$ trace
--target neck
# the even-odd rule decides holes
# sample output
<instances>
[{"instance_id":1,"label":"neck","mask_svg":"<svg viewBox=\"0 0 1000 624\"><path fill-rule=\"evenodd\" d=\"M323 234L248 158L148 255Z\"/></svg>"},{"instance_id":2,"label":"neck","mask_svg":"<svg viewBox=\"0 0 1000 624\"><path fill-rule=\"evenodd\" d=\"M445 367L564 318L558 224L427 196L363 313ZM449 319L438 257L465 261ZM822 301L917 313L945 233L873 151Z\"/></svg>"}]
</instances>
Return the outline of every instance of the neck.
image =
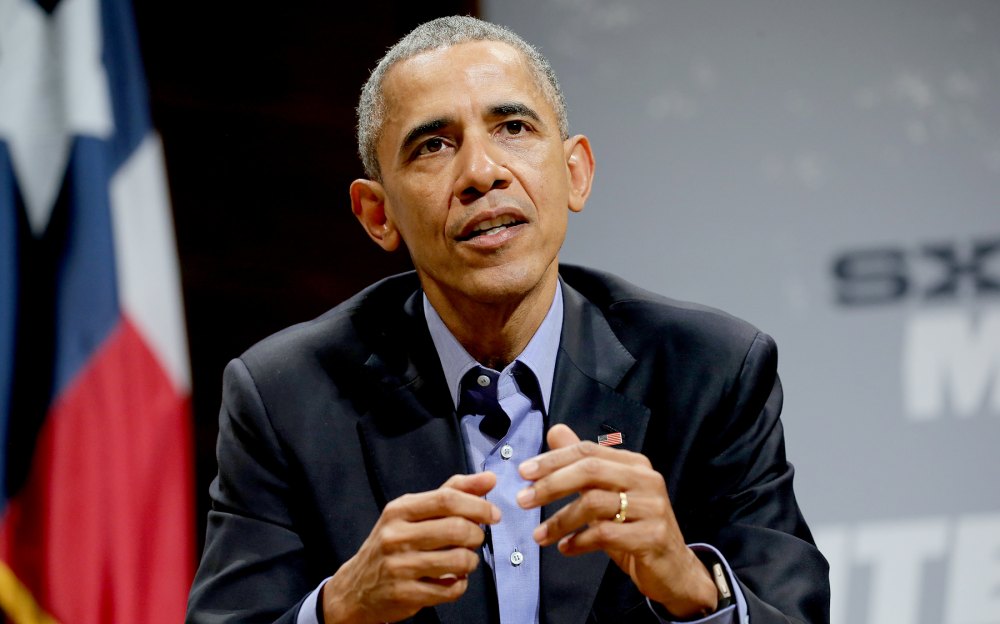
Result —
<instances>
[{"instance_id":1,"label":"neck","mask_svg":"<svg viewBox=\"0 0 1000 624\"><path fill-rule=\"evenodd\" d=\"M481 364L495 370L501 370L523 351L540 326L551 306L558 281L558 273L553 271L551 276L547 276L534 288L509 301L477 301L461 295L447 296L440 290L425 290L426 295L448 329L469 354Z\"/></svg>"}]
</instances>

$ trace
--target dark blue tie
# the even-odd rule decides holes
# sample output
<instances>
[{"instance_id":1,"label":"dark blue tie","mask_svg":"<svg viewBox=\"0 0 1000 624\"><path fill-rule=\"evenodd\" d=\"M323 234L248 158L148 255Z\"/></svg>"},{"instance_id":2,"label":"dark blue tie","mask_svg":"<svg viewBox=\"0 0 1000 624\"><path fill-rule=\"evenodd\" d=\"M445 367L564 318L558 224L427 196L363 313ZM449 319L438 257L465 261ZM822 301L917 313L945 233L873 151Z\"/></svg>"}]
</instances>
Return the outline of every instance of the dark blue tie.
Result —
<instances>
[{"instance_id":1,"label":"dark blue tie","mask_svg":"<svg viewBox=\"0 0 1000 624\"><path fill-rule=\"evenodd\" d=\"M474 414L480 414L484 416L480 426L480 431L494 439L499 440L507 433L510 425L510 420L506 413L500 407L497 396L497 383L500 375L492 370L482 367L475 367L467 372L462 379L458 411L459 417Z\"/></svg>"}]
</instances>

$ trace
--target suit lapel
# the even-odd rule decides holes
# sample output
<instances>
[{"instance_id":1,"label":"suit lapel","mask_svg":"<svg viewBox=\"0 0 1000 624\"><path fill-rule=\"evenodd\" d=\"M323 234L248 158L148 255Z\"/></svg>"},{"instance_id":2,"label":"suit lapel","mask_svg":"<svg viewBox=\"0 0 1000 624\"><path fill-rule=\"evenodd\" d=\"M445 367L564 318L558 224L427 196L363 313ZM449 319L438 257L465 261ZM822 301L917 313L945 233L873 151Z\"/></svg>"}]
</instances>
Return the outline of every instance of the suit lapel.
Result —
<instances>
[{"instance_id":1,"label":"suit lapel","mask_svg":"<svg viewBox=\"0 0 1000 624\"><path fill-rule=\"evenodd\" d=\"M454 474L469 472L456 416L422 312L422 303L419 291L405 303L403 319L385 337L385 344L395 346L372 355L364 365L373 381L375 399L372 409L359 420L358 429L375 486L380 507L404 494L434 490ZM490 581L488 568L483 566L468 578L469 588L459 601L435 607L441 622L490 622Z\"/></svg>"},{"instance_id":2,"label":"suit lapel","mask_svg":"<svg viewBox=\"0 0 1000 624\"><path fill-rule=\"evenodd\" d=\"M599 435L615 432L622 433L623 443L617 447L635 451L641 449L650 412L646 407L615 390L636 361L618 340L600 311L579 293L563 283L564 319L559 355L557 360L549 420L549 424L565 423L583 440L597 441ZM541 550L541 620L547 624L575 624L586 621L610 560L603 552L574 557L564 557L553 545ZM572 499L562 499L543 508L543 517L549 517Z\"/></svg>"}]
</instances>

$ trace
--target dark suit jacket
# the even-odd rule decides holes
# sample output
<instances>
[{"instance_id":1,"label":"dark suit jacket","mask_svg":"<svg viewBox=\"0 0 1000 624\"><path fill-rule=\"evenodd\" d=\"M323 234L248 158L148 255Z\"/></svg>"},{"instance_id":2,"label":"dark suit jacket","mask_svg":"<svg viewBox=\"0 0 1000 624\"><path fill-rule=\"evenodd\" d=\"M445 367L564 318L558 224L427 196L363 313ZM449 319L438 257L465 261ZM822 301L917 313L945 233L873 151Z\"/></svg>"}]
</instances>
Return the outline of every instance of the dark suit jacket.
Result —
<instances>
[{"instance_id":1,"label":"dark suit jacket","mask_svg":"<svg viewBox=\"0 0 1000 624\"><path fill-rule=\"evenodd\" d=\"M219 473L210 490L213 501L204 553L190 597L188 622L293 622L300 600L358 550L387 502L403 494L435 489L451 475L467 471L457 419L423 316L418 282L412 273L383 280L315 320L288 329L256 345L226 367L218 446ZM565 313L547 425L565 422L584 440L620 430L626 449L644 452L663 475L685 540L713 544L727 557L747 599L753 624L828 621L827 563L815 547L793 496L791 466L786 462L779 414L782 400L773 341L749 325L718 311L661 298L606 274L563 265ZM601 552L568 559L552 547L541 550L541 622L548 624L655 622L632 582ZM482 566L470 578L470 587L461 600L419 612L413 622L467 623L496 621L495 592L488 568ZM543 509L550 516L566 500Z\"/></svg>"}]
</instances>

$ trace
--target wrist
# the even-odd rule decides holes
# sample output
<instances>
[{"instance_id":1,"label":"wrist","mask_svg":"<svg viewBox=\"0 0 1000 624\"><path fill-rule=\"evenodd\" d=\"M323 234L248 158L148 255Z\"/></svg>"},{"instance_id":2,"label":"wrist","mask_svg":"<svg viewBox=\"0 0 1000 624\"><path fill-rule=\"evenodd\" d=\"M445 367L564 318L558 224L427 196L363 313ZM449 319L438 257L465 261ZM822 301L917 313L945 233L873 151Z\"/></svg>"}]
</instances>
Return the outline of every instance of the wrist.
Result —
<instances>
[{"instance_id":1,"label":"wrist","mask_svg":"<svg viewBox=\"0 0 1000 624\"><path fill-rule=\"evenodd\" d=\"M664 613L659 614L665 619L680 622L704 618L716 612L721 606L718 599L719 592L708 568L694 551L687 549L685 572L681 578L670 586L672 590L669 595L654 599Z\"/></svg>"},{"instance_id":2,"label":"wrist","mask_svg":"<svg viewBox=\"0 0 1000 624\"><path fill-rule=\"evenodd\" d=\"M324 583L321 589L317 603L319 613L317 613L318 620L323 624L344 624L355 623L364 621L361 610L350 601L351 592L339 589L338 575L336 574Z\"/></svg>"},{"instance_id":3,"label":"wrist","mask_svg":"<svg viewBox=\"0 0 1000 624\"><path fill-rule=\"evenodd\" d=\"M694 553L708 571L711 578L716 589L717 594L716 599L717 603L716 610L720 610L726 608L735 603L732 581L726 571L726 567L721 558L716 551L704 549L699 549Z\"/></svg>"}]
</instances>

